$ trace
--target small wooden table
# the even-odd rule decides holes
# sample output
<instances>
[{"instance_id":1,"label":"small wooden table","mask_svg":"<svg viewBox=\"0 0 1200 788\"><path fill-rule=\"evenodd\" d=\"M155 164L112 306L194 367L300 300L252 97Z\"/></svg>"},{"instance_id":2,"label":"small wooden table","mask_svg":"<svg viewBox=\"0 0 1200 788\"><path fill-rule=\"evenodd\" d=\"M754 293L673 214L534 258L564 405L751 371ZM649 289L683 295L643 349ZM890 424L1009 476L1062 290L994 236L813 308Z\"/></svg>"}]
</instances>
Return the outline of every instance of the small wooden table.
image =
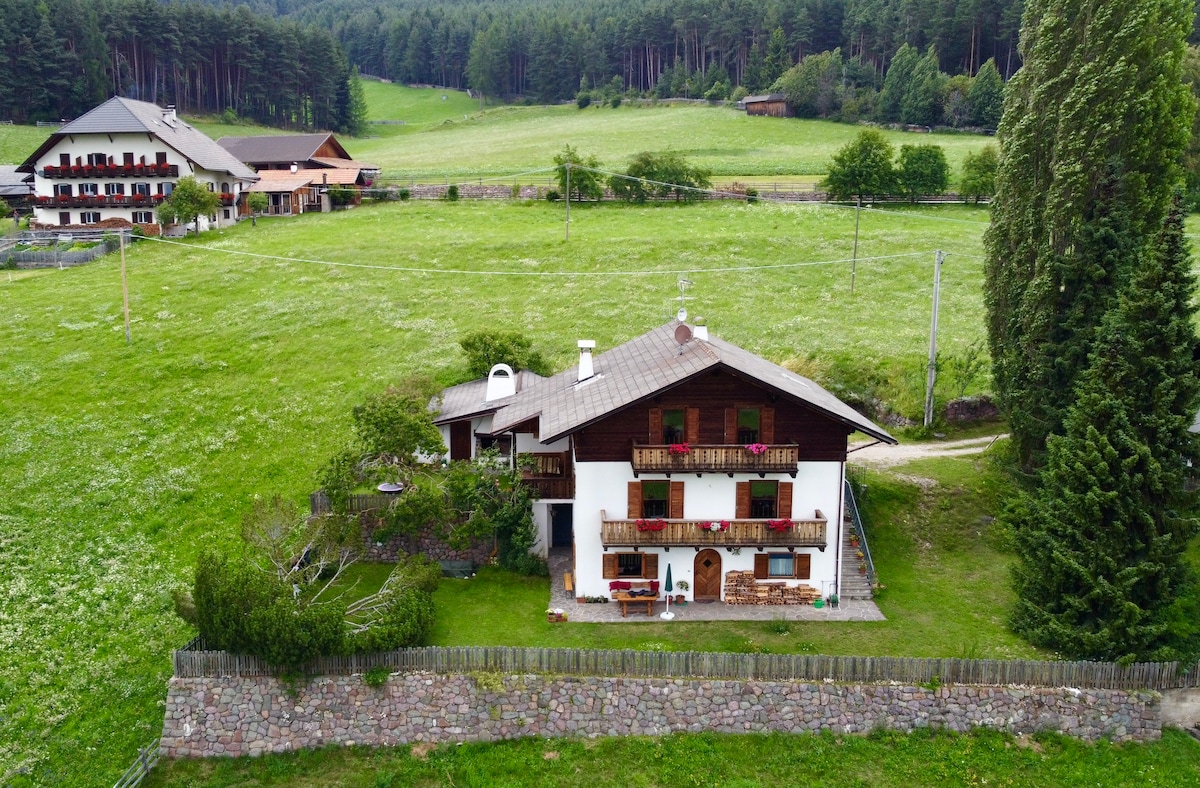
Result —
<instances>
[{"instance_id":1,"label":"small wooden table","mask_svg":"<svg viewBox=\"0 0 1200 788\"><path fill-rule=\"evenodd\" d=\"M653 605L656 601L656 596L644 595L635 596L624 592L619 592L613 595L613 599L621 604L622 612L622 618L627 617L628 606L632 604L636 605L644 603L646 606L646 616L653 616Z\"/></svg>"}]
</instances>

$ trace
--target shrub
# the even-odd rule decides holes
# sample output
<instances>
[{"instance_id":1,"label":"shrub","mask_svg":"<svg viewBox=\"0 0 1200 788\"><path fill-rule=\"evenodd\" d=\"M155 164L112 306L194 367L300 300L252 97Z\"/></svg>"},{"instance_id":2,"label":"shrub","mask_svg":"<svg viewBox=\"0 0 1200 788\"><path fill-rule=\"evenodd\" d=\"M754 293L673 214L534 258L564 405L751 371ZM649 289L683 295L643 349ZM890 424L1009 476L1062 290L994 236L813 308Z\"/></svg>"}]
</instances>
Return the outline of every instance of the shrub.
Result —
<instances>
[{"instance_id":1,"label":"shrub","mask_svg":"<svg viewBox=\"0 0 1200 788\"><path fill-rule=\"evenodd\" d=\"M592 98L589 92L582 92L577 95L576 100L577 107L580 109L584 109L592 104Z\"/></svg>"},{"instance_id":2,"label":"shrub","mask_svg":"<svg viewBox=\"0 0 1200 788\"><path fill-rule=\"evenodd\" d=\"M406 201L410 199L411 195L410 189L406 188L400 188L398 191L398 196L401 201Z\"/></svg>"},{"instance_id":3,"label":"shrub","mask_svg":"<svg viewBox=\"0 0 1200 788\"><path fill-rule=\"evenodd\" d=\"M543 376L551 374L551 369L539 352L533 349L531 340L519 332L488 330L482 330L465 335L460 339L459 344L467 358L469 374L471 378L485 377L496 363L506 363L516 370L527 369Z\"/></svg>"},{"instance_id":4,"label":"shrub","mask_svg":"<svg viewBox=\"0 0 1200 788\"><path fill-rule=\"evenodd\" d=\"M753 204L758 202L758 189L751 187L747 187L745 191L746 199L748 203Z\"/></svg>"},{"instance_id":5,"label":"shrub","mask_svg":"<svg viewBox=\"0 0 1200 788\"><path fill-rule=\"evenodd\" d=\"M615 109L619 107L622 102L622 98L619 96L614 96L610 101L610 106Z\"/></svg>"},{"instance_id":6,"label":"shrub","mask_svg":"<svg viewBox=\"0 0 1200 788\"><path fill-rule=\"evenodd\" d=\"M450 184L447 189L445 197L446 201L455 201L459 200L459 189L457 184Z\"/></svg>"},{"instance_id":7,"label":"shrub","mask_svg":"<svg viewBox=\"0 0 1200 788\"><path fill-rule=\"evenodd\" d=\"M416 587L403 587L385 594L383 611L370 626L355 633L352 640L352 651L359 653L386 651L420 645L426 642L435 618L435 609L431 594Z\"/></svg>"},{"instance_id":8,"label":"shrub","mask_svg":"<svg viewBox=\"0 0 1200 788\"><path fill-rule=\"evenodd\" d=\"M546 196L547 201L552 202L558 201L561 197L560 193L556 190L551 189L547 191Z\"/></svg>"}]
</instances>

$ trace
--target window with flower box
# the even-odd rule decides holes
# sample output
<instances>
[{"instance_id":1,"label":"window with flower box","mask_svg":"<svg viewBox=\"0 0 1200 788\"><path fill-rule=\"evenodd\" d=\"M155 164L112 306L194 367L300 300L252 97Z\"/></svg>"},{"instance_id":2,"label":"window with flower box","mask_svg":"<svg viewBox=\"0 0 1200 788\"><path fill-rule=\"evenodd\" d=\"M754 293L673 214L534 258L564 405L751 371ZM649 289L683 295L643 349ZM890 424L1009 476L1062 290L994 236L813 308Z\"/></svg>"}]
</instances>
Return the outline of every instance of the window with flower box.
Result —
<instances>
[{"instance_id":1,"label":"window with flower box","mask_svg":"<svg viewBox=\"0 0 1200 788\"><path fill-rule=\"evenodd\" d=\"M661 518L680 519L684 517L683 511L684 495L684 483L675 481L636 481L628 483L628 519Z\"/></svg>"},{"instance_id":2,"label":"window with flower box","mask_svg":"<svg viewBox=\"0 0 1200 788\"><path fill-rule=\"evenodd\" d=\"M98 184L89 182L79 184L79 192L80 196L97 196L98 192Z\"/></svg>"},{"instance_id":3,"label":"window with flower box","mask_svg":"<svg viewBox=\"0 0 1200 788\"><path fill-rule=\"evenodd\" d=\"M773 481L747 481L736 483L736 518L744 519L790 518L792 514L792 503L793 483Z\"/></svg>"},{"instance_id":4,"label":"window with flower box","mask_svg":"<svg viewBox=\"0 0 1200 788\"><path fill-rule=\"evenodd\" d=\"M132 184L132 194L136 196L143 196L147 197L151 194L150 185L148 182L136 182Z\"/></svg>"},{"instance_id":5,"label":"window with flower box","mask_svg":"<svg viewBox=\"0 0 1200 788\"><path fill-rule=\"evenodd\" d=\"M754 559L754 575L756 579L811 579L811 555L806 553L783 553L756 553Z\"/></svg>"},{"instance_id":6,"label":"window with flower box","mask_svg":"<svg viewBox=\"0 0 1200 788\"><path fill-rule=\"evenodd\" d=\"M603 578L610 580L624 578L658 579L658 555L653 553L631 553L605 553L602 558Z\"/></svg>"},{"instance_id":7,"label":"window with flower box","mask_svg":"<svg viewBox=\"0 0 1200 788\"><path fill-rule=\"evenodd\" d=\"M72 196L73 192L72 184L68 183L56 183L54 186L54 193L56 197L64 198L68 198Z\"/></svg>"}]
</instances>

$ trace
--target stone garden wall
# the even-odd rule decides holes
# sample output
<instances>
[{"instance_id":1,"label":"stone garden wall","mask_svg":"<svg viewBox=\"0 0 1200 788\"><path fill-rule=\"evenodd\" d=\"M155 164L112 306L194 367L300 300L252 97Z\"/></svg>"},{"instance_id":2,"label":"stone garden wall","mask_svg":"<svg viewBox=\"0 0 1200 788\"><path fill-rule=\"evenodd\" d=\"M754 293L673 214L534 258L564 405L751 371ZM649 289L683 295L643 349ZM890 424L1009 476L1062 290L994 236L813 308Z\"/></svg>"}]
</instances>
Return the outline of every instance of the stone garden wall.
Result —
<instances>
[{"instance_id":1,"label":"stone garden wall","mask_svg":"<svg viewBox=\"0 0 1200 788\"><path fill-rule=\"evenodd\" d=\"M932 689L894 684L859 684L683 679L584 678L410 673L392 675L383 686L368 686L361 675L316 678L291 696L274 677L172 678L169 687L161 749L169 758L252 755L333 744L392 745L420 742L489 741L522 737L657 735L678 731L740 733L767 731L864 733L880 726L901 731L926 727L962 731L982 726L1018 734L1050 730L1087 740L1140 741L1160 738L1159 694L1116 690L955 685Z\"/></svg>"},{"instance_id":2,"label":"stone garden wall","mask_svg":"<svg viewBox=\"0 0 1200 788\"><path fill-rule=\"evenodd\" d=\"M423 555L434 561L470 561L477 565L486 564L494 548L490 541L478 541L464 549L456 549L437 536L428 531L413 535L396 535L386 539L379 539L377 532L381 525L377 517L371 512L362 512L359 516L366 548L365 560L373 562L396 562L400 555Z\"/></svg>"}]
</instances>

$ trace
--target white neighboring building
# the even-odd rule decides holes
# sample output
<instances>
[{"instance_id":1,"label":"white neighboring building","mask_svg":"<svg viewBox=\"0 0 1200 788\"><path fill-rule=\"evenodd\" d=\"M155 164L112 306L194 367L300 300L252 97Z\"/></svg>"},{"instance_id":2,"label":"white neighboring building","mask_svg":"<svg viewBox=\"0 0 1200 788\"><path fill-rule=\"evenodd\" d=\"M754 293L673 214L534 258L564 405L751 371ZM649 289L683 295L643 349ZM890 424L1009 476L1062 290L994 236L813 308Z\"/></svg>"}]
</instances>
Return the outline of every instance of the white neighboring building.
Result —
<instances>
[{"instance_id":1,"label":"white neighboring building","mask_svg":"<svg viewBox=\"0 0 1200 788\"><path fill-rule=\"evenodd\" d=\"M575 593L579 596L606 596L611 582L633 578L664 580L668 562L675 581L689 581L688 599L725 600L730 571L754 573L751 593L784 587L827 595L841 588L844 475L848 436L857 431L891 444L896 439L817 384L708 334L706 328L672 322L592 358L590 342L580 341L580 365L548 379L498 366L490 378L443 390L437 420L452 460L470 459L479 448L493 446L510 455L529 453L537 460L526 481L540 491L534 507L541 548L572 548Z\"/></svg>"},{"instance_id":2,"label":"white neighboring building","mask_svg":"<svg viewBox=\"0 0 1200 788\"><path fill-rule=\"evenodd\" d=\"M221 197L222 205L214 215L200 217L200 230L234 224L237 216L236 205L258 175L205 135L178 118L173 109L117 96L56 130L21 166L18 170L34 174L35 213L32 222L48 226L83 226L110 219L122 219L133 224L153 225L157 219L155 207L171 192L179 178L189 175Z\"/></svg>"}]
</instances>

